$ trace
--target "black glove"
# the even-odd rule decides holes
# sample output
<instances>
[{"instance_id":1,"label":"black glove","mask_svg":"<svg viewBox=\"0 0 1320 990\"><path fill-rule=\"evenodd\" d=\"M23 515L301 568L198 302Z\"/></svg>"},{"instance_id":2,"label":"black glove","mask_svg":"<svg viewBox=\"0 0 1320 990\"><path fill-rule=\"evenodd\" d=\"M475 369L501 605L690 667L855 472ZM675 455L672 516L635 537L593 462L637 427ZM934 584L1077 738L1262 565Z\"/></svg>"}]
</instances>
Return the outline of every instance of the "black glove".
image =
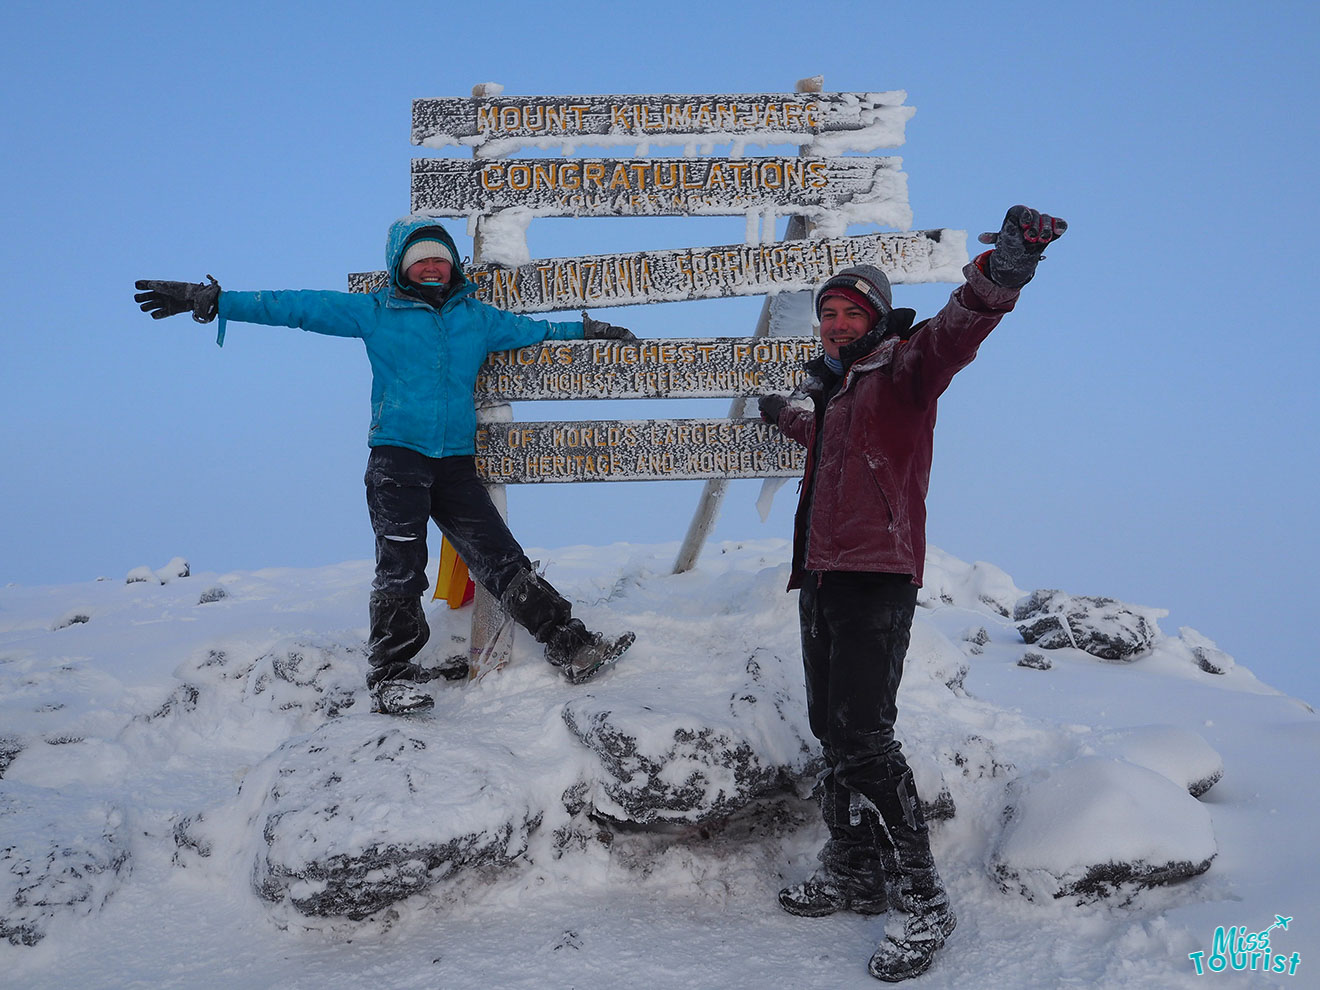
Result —
<instances>
[{"instance_id":1,"label":"black glove","mask_svg":"<svg viewBox=\"0 0 1320 990\"><path fill-rule=\"evenodd\" d=\"M773 394L759 397L758 402L758 409L762 420L771 425L777 425L778 419L782 411L788 404L788 399L781 395Z\"/></svg>"},{"instance_id":2,"label":"black glove","mask_svg":"<svg viewBox=\"0 0 1320 990\"><path fill-rule=\"evenodd\" d=\"M1068 224L1063 220L1021 205L1009 208L999 233L984 233L979 236L980 243L994 244L994 250L990 252L984 269L988 277L997 284L1005 288L1019 289L1032 279L1046 246L1063 235Z\"/></svg>"},{"instance_id":3,"label":"black glove","mask_svg":"<svg viewBox=\"0 0 1320 990\"><path fill-rule=\"evenodd\" d=\"M133 300L140 304L141 311L150 313L155 320L185 312L191 311L195 320L201 323L211 322L218 314L218 304L221 288L214 278L208 274L209 284L153 280L137 280L134 288L147 291L136 293Z\"/></svg>"},{"instance_id":4,"label":"black glove","mask_svg":"<svg viewBox=\"0 0 1320 990\"><path fill-rule=\"evenodd\" d=\"M638 338L628 329L593 319L585 311L581 314L584 330L584 339L607 339L627 341L634 341Z\"/></svg>"}]
</instances>

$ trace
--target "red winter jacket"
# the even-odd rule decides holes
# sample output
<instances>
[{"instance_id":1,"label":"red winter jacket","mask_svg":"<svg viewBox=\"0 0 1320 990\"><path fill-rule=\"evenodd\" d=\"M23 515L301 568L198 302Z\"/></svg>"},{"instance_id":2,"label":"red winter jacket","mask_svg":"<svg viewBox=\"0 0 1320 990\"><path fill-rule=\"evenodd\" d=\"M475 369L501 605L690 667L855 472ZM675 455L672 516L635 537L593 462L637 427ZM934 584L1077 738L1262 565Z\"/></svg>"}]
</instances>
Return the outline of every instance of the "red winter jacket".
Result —
<instances>
[{"instance_id":1,"label":"red winter jacket","mask_svg":"<svg viewBox=\"0 0 1320 990\"><path fill-rule=\"evenodd\" d=\"M995 285L973 262L964 269L967 282L955 290L937 315L916 327L908 338L889 337L852 364L836 393L828 398L824 379L832 376L820 358L806 364L807 376L793 398L782 410L776 424L784 434L807 448L808 456L795 523L793 565L788 588L800 587L805 571L859 571L909 574L917 585L922 583L925 555L925 503L931 466L937 400L957 372L975 358L979 345L1017 301L1018 292ZM822 444L815 444L818 421L822 423ZM820 420L820 403L827 402Z\"/></svg>"}]
</instances>

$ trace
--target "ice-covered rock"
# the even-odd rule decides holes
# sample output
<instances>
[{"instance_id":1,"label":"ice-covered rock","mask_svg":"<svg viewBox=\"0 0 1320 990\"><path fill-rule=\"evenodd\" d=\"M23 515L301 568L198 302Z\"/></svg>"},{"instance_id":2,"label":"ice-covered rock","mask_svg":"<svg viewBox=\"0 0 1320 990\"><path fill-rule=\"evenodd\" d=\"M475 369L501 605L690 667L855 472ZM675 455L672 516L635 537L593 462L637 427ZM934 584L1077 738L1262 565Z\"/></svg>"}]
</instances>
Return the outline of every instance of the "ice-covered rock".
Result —
<instances>
[{"instance_id":1,"label":"ice-covered rock","mask_svg":"<svg viewBox=\"0 0 1320 990\"><path fill-rule=\"evenodd\" d=\"M427 892L474 870L492 870L509 865L526 849L528 837L542 819L512 762L503 764L472 758L480 753L457 743L449 746L428 722L363 715L333 719L309 735L288 741L246 777L235 804L186 821L175 831L178 846L206 857L229 842L225 834L233 829L247 836L256 849L250 864L253 888L267 901L285 903L304 916L362 918L405 898Z\"/></svg>"},{"instance_id":2,"label":"ice-covered rock","mask_svg":"<svg viewBox=\"0 0 1320 990\"><path fill-rule=\"evenodd\" d=\"M1125 760L1091 756L1022 777L1010 784L1004 827L991 858L990 872L1005 891L1019 893L1031 900L1070 898L1082 903L1112 896L1129 902L1139 889L1192 877L1207 871L1217 852L1210 814L1186 789L1158 773Z\"/></svg>"},{"instance_id":3,"label":"ice-covered rock","mask_svg":"<svg viewBox=\"0 0 1320 990\"><path fill-rule=\"evenodd\" d=\"M1189 792L1194 797L1200 797L1222 778L1224 771L1223 759L1201 736L1190 730L1170 725L1150 725L1122 729L1101 734L1090 743L1088 748L1094 752L1116 757L1159 773Z\"/></svg>"},{"instance_id":4,"label":"ice-covered rock","mask_svg":"<svg viewBox=\"0 0 1320 990\"><path fill-rule=\"evenodd\" d=\"M599 759L602 770L594 803L597 811L611 818L643 824L659 822L697 823L724 817L771 790L791 788L794 779L807 772L816 750L803 735L799 714L786 708L800 704L786 689L785 677L799 677L798 664L759 650L746 663L744 677L724 699L714 698L709 708L668 704L654 707L588 695L567 703L562 714L567 726Z\"/></svg>"},{"instance_id":5,"label":"ice-covered rock","mask_svg":"<svg viewBox=\"0 0 1320 990\"><path fill-rule=\"evenodd\" d=\"M984 562L966 563L936 548L930 547L927 551L925 579L919 594L919 602L925 607L933 607L939 604L950 605L986 612L1005 618L1013 614L1014 605L1023 597L1023 591L1015 585L1011 577L998 567Z\"/></svg>"},{"instance_id":6,"label":"ice-covered rock","mask_svg":"<svg viewBox=\"0 0 1320 990\"><path fill-rule=\"evenodd\" d=\"M99 910L131 870L125 815L117 805L87 800L85 795L7 781L0 793L0 912L0 938L16 945L35 945L47 935L50 925L61 917L86 916Z\"/></svg>"},{"instance_id":7,"label":"ice-covered rock","mask_svg":"<svg viewBox=\"0 0 1320 990\"><path fill-rule=\"evenodd\" d=\"M1036 651L1026 651L1017 662L1017 666L1037 670L1050 670L1053 666L1052 662L1048 657L1041 653Z\"/></svg>"},{"instance_id":8,"label":"ice-covered rock","mask_svg":"<svg viewBox=\"0 0 1320 990\"><path fill-rule=\"evenodd\" d=\"M1198 667L1205 672L1217 675L1225 674L1236 665L1234 658L1226 652L1218 648L1215 642L1191 627L1180 627L1179 632L1180 638L1189 650Z\"/></svg>"},{"instance_id":9,"label":"ice-covered rock","mask_svg":"<svg viewBox=\"0 0 1320 990\"><path fill-rule=\"evenodd\" d=\"M8 735L0 736L0 779L3 779L10 764L24 749L23 740L17 735Z\"/></svg>"},{"instance_id":10,"label":"ice-covered rock","mask_svg":"<svg viewBox=\"0 0 1320 990\"><path fill-rule=\"evenodd\" d=\"M188 578L191 574L190 565L185 558L175 556L166 565L154 571L154 575L161 584L166 584L176 578Z\"/></svg>"},{"instance_id":11,"label":"ice-covered rock","mask_svg":"<svg viewBox=\"0 0 1320 990\"><path fill-rule=\"evenodd\" d=\"M1110 598L1072 595L1056 590L1037 590L1018 601L1013 610L1013 618L1025 642L1047 649L1074 647L1099 658L1114 661L1129 661L1151 650L1161 636L1156 620L1167 615L1167 610L1130 605Z\"/></svg>"}]
</instances>

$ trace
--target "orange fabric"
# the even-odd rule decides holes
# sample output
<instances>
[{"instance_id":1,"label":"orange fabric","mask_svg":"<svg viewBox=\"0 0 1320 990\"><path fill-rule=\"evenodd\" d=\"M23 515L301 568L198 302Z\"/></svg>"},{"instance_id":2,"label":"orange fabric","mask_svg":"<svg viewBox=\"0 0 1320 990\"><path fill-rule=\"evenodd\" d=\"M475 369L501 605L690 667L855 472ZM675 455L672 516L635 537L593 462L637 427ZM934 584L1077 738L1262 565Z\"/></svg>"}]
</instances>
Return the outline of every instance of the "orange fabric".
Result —
<instances>
[{"instance_id":1,"label":"orange fabric","mask_svg":"<svg viewBox=\"0 0 1320 990\"><path fill-rule=\"evenodd\" d=\"M458 609L471 602L475 595L475 586L469 575L468 567L445 537L442 541L440 565L433 600L444 598L451 609Z\"/></svg>"}]
</instances>

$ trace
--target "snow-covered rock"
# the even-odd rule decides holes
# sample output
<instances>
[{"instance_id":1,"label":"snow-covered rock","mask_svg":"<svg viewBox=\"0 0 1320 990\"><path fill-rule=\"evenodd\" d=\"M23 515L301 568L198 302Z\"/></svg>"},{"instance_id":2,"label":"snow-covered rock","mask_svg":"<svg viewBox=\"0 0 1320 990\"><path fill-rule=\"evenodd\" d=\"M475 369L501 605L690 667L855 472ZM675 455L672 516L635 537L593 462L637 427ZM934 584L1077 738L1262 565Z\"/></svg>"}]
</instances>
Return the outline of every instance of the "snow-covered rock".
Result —
<instances>
[{"instance_id":1,"label":"snow-covered rock","mask_svg":"<svg viewBox=\"0 0 1320 990\"><path fill-rule=\"evenodd\" d=\"M563 717L570 730L599 757L602 769L595 809L610 817L642 824L657 822L703 822L729 815L763 794L792 787L794 779L807 772L815 750L802 734L796 696L787 689L787 677L798 675L799 663L759 650L746 661L744 673L729 678L730 692L702 710L619 703L589 695L565 705Z\"/></svg>"},{"instance_id":2,"label":"snow-covered rock","mask_svg":"<svg viewBox=\"0 0 1320 990\"><path fill-rule=\"evenodd\" d=\"M6 782L0 796L0 938L16 945L35 945L46 936L51 920L64 916L86 916L98 911L131 871L125 815L121 807L92 800L77 791L66 794L57 789Z\"/></svg>"},{"instance_id":3,"label":"snow-covered rock","mask_svg":"<svg viewBox=\"0 0 1320 990\"><path fill-rule=\"evenodd\" d=\"M1223 759L1201 736L1190 730L1170 725L1148 725L1101 733L1087 747L1095 752L1115 757L1160 773L1174 783L1186 789L1194 797L1200 797L1222 778L1224 771Z\"/></svg>"},{"instance_id":4,"label":"snow-covered rock","mask_svg":"<svg viewBox=\"0 0 1320 990\"><path fill-rule=\"evenodd\" d=\"M1205 872L1218 852L1208 810L1168 777L1122 759L1085 757L1057 767L1028 774L1011 783L1004 827L991 858L990 871L1004 891L1019 893L1031 900L1070 898L1082 903L1112 896L1128 902L1139 889L1185 879Z\"/></svg>"},{"instance_id":5,"label":"snow-covered rock","mask_svg":"<svg viewBox=\"0 0 1320 990\"><path fill-rule=\"evenodd\" d=\"M508 865L526 849L528 835L540 823L541 813L532 804L512 760L503 765L472 759L473 751L436 732L425 722L365 715L333 719L308 736L289 740L245 778L234 806L213 815L203 814L181 824L175 835L180 848L207 857L225 843L224 832L233 828L260 839L250 865L253 887L267 901L287 903L302 915L359 919L471 870L491 870Z\"/></svg>"},{"instance_id":6,"label":"snow-covered rock","mask_svg":"<svg viewBox=\"0 0 1320 990\"><path fill-rule=\"evenodd\" d=\"M1012 611L1013 618L1025 642L1049 649L1072 647L1102 659L1114 661L1128 661L1150 651L1161 636L1156 619L1168 615L1167 610L1130 605L1109 598L1071 595L1057 590L1037 590L1018 601Z\"/></svg>"},{"instance_id":7,"label":"snow-covered rock","mask_svg":"<svg viewBox=\"0 0 1320 990\"><path fill-rule=\"evenodd\" d=\"M1026 651L1017 662L1017 666L1032 669L1041 670L1043 671L1052 669L1053 665L1052 661L1044 654L1036 651Z\"/></svg>"},{"instance_id":8,"label":"snow-covered rock","mask_svg":"<svg viewBox=\"0 0 1320 990\"><path fill-rule=\"evenodd\" d=\"M1024 593L1003 570L984 561L967 564L936 548L928 548L925 580L919 594L919 603L930 608L942 604L989 612L1005 619L1013 614L1015 604L1022 598Z\"/></svg>"},{"instance_id":9,"label":"snow-covered rock","mask_svg":"<svg viewBox=\"0 0 1320 990\"><path fill-rule=\"evenodd\" d=\"M1230 654L1218 648L1214 641L1192 628L1183 626L1179 630L1179 637L1191 653L1193 659L1199 668L1207 673L1219 675L1225 674L1235 666L1235 660Z\"/></svg>"}]
</instances>

